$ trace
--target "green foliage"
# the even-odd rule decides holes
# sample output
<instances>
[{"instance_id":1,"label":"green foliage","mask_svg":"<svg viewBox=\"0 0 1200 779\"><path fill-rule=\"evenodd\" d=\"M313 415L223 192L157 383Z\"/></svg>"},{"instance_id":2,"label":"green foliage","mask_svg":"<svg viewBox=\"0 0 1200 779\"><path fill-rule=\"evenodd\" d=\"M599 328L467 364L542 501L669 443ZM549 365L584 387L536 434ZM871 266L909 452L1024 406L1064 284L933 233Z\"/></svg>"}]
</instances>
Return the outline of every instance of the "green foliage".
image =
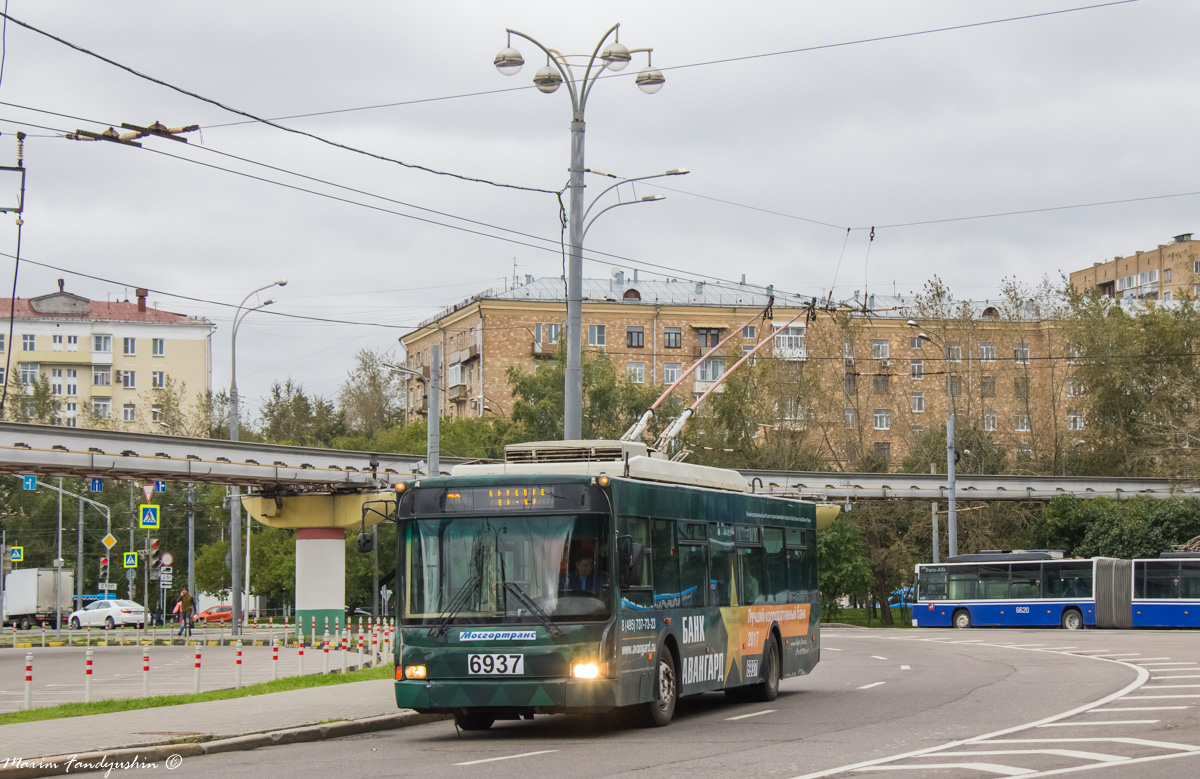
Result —
<instances>
[{"instance_id":1,"label":"green foliage","mask_svg":"<svg viewBox=\"0 0 1200 779\"><path fill-rule=\"evenodd\" d=\"M822 619L828 621L836 618L840 610L837 599L843 595L858 599L865 599L872 585L872 576L866 548L859 528L842 514L827 528L817 533L818 558Z\"/></svg>"},{"instance_id":2,"label":"green foliage","mask_svg":"<svg viewBox=\"0 0 1200 779\"><path fill-rule=\"evenodd\" d=\"M252 594L267 598L270 608L277 608L286 603L295 604L295 550L296 542L294 530L268 527L254 523L255 530L252 534L250 553L251 561L251 574L250 585Z\"/></svg>"},{"instance_id":3,"label":"green foliage","mask_svg":"<svg viewBox=\"0 0 1200 779\"><path fill-rule=\"evenodd\" d=\"M991 434L974 425L955 425L955 445L959 458L956 464L956 472L967 474L1001 474L1008 470L1005 450L996 442ZM902 463L902 471L910 473L929 473L929 464L936 464L938 473L947 473L947 453L946 426L942 425L925 431L913 444Z\"/></svg>"},{"instance_id":4,"label":"green foliage","mask_svg":"<svg viewBox=\"0 0 1200 779\"><path fill-rule=\"evenodd\" d=\"M282 384L276 382L272 385L268 399L261 409L263 435L268 442L296 445L329 447L335 437L346 434L345 414L330 401L317 396L310 398L304 393L302 387L289 378Z\"/></svg>"},{"instance_id":5,"label":"green foliage","mask_svg":"<svg viewBox=\"0 0 1200 779\"><path fill-rule=\"evenodd\" d=\"M1068 553L1083 557L1104 556L1122 558L1155 557L1159 554L1200 535L1200 499L1192 498L1155 499L1140 497L1119 501L1106 498L1084 499L1072 496L1061 496L1054 499L1043 512L1032 533L1033 545L1040 548L1061 549Z\"/></svg>"},{"instance_id":6,"label":"green foliage","mask_svg":"<svg viewBox=\"0 0 1200 779\"><path fill-rule=\"evenodd\" d=\"M224 559L231 549L228 541L219 541L205 545L198 555L195 566L195 577L197 589L202 593L216 597L223 602L227 600L231 592L231 572Z\"/></svg>"},{"instance_id":7,"label":"green foliage","mask_svg":"<svg viewBox=\"0 0 1200 779\"><path fill-rule=\"evenodd\" d=\"M360 435L373 436L398 423L402 417L402 391L399 377L385 364L384 353L363 349L356 354L354 366L341 387L339 394L339 405L347 427Z\"/></svg>"}]
</instances>

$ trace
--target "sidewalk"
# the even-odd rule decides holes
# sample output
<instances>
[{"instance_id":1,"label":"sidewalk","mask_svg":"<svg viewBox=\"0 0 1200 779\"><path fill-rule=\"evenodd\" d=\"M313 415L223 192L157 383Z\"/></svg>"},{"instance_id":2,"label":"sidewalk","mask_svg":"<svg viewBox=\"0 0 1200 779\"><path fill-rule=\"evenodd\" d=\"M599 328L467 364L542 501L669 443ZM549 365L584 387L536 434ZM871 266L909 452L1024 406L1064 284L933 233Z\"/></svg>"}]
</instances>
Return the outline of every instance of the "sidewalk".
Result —
<instances>
[{"instance_id":1,"label":"sidewalk","mask_svg":"<svg viewBox=\"0 0 1200 779\"><path fill-rule=\"evenodd\" d=\"M164 760L170 755L193 756L207 753L350 735L355 733L415 725L443 717L396 709L392 681L386 679L335 685L232 699L8 725L1 728L4 753L0 755L0 778L46 776L64 773L66 758L75 755L83 762L106 755L109 762L132 759L135 753L142 762ZM35 766L17 766L11 757L30 762L57 763L60 770Z\"/></svg>"}]
</instances>

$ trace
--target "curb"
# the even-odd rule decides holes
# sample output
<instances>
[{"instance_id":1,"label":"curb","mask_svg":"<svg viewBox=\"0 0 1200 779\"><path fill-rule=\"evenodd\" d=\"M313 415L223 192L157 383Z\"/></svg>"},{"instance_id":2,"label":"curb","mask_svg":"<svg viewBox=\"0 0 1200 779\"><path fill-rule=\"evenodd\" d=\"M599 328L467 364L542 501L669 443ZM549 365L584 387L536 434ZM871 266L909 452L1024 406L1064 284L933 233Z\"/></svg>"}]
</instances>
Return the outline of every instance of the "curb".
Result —
<instances>
[{"instance_id":1,"label":"curb","mask_svg":"<svg viewBox=\"0 0 1200 779\"><path fill-rule=\"evenodd\" d=\"M212 754L256 749L262 747L311 742L366 733L408 727L451 718L449 714L424 714L409 710L399 713L256 733L218 739L200 735L196 741L177 743L168 741L150 742L139 746L28 759L8 766L0 764L0 777L20 779L61 775L84 770L102 770L113 767L153 767L166 761Z\"/></svg>"}]
</instances>

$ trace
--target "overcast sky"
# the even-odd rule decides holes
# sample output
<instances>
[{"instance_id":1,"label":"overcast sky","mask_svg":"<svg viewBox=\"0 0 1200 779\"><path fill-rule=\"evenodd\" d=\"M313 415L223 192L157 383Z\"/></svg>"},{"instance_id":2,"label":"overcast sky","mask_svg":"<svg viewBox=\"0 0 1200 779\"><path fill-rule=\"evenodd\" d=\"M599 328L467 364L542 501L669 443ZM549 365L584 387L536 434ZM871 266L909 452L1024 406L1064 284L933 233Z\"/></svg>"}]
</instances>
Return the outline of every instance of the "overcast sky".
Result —
<instances>
[{"instance_id":1,"label":"overcast sky","mask_svg":"<svg viewBox=\"0 0 1200 779\"><path fill-rule=\"evenodd\" d=\"M587 167L632 178L683 166L692 173L635 192L668 197L605 214L588 233L585 276L607 278L614 267L679 278L740 280L845 300L857 290L909 293L937 274L962 298L994 297L1007 276L1035 281L1200 231L1197 196L1163 197L1200 190L1198 4L1193 0L1147 0L995 24L979 23L1086 6L1069 0L879 0L719 2L367 2L85 3L62 0L8 0L10 16L150 76L248 113L405 163L521 187L559 191L568 179L570 102L565 88L546 96L530 86L544 59L532 44L513 38L527 63L518 76L504 77L491 64L513 27L566 54L589 54L613 23L629 48L650 47L667 83L657 95L644 95L632 83L646 56L596 86L587 108ZM21 265L18 296L46 294L65 276L68 290L95 299L123 299L145 285L158 307L215 321L213 388L228 386L230 307L256 287L287 277L271 311L362 322L334 325L253 313L239 332L239 388L253 410L274 381L292 377L316 395L335 395L359 348L398 351L397 337L441 308L525 274L560 275L558 202L554 195L465 181L374 159L265 125L144 79L9 22L0 85L0 165L15 163L17 129L26 131L27 196L21 258L67 270ZM153 137L141 148L64 140L60 132L154 122L201 126L187 145ZM959 221L939 220L1134 199L1138 202ZM352 201L343 202L204 166L217 166ZM15 252L16 226L0 219L0 252ZM611 181L590 176L591 195Z\"/></svg>"}]
</instances>

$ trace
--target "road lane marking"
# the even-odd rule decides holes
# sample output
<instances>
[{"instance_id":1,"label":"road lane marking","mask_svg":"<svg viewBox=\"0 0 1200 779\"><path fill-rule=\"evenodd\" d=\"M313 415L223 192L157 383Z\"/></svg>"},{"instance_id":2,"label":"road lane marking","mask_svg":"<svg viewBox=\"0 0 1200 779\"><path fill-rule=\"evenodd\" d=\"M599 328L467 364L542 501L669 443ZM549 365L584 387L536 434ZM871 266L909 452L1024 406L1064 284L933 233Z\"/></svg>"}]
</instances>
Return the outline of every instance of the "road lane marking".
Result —
<instances>
[{"instance_id":1,"label":"road lane marking","mask_svg":"<svg viewBox=\"0 0 1200 779\"><path fill-rule=\"evenodd\" d=\"M1049 723L1035 726L1039 728L1062 727L1087 727L1098 726L1121 725L1146 724L1154 724L1160 721L1156 719L1146 719L1142 720L1121 720L1109 721L1087 722L1065 722Z\"/></svg>"},{"instance_id":2,"label":"road lane marking","mask_svg":"<svg viewBox=\"0 0 1200 779\"><path fill-rule=\"evenodd\" d=\"M763 710L747 714L725 718L728 721L740 720L776 712L777 710L772 709L770 710Z\"/></svg>"},{"instance_id":3,"label":"road lane marking","mask_svg":"<svg viewBox=\"0 0 1200 779\"><path fill-rule=\"evenodd\" d=\"M1031 749L1027 750L996 750L943 752L943 754L959 756L964 755L992 756L999 755L1039 755L1044 754L1105 762L1118 762L1129 760L1130 757L1087 751L1060 749Z\"/></svg>"},{"instance_id":4,"label":"road lane marking","mask_svg":"<svg viewBox=\"0 0 1200 779\"><path fill-rule=\"evenodd\" d=\"M877 765L859 769L865 771L886 771L925 770L935 768L965 769L995 774L1005 776L1017 776L1035 773L1034 769L1030 769L987 763L929 763L917 765Z\"/></svg>"},{"instance_id":5,"label":"road lane marking","mask_svg":"<svg viewBox=\"0 0 1200 779\"><path fill-rule=\"evenodd\" d=\"M1104 708L1099 708L1091 710L1095 712L1128 711L1148 711L1171 710L1182 710L1190 708L1190 706L1147 706L1145 707Z\"/></svg>"},{"instance_id":6,"label":"road lane marking","mask_svg":"<svg viewBox=\"0 0 1200 779\"><path fill-rule=\"evenodd\" d=\"M1164 742L1131 737L1079 737L1075 738L1038 738L1016 739L990 739L985 743L994 744L1058 743L1121 743L1130 745L1177 750L1188 752L1200 751L1200 746L1173 742Z\"/></svg>"},{"instance_id":7,"label":"road lane marking","mask_svg":"<svg viewBox=\"0 0 1200 779\"><path fill-rule=\"evenodd\" d=\"M888 658L880 656L872 656L871 655L872 659L883 660L887 660Z\"/></svg>"},{"instance_id":8,"label":"road lane marking","mask_svg":"<svg viewBox=\"0 0 1200 779\"><path fill-rule=\"evenodd\" d=\"M1157 685L1147 685L1142 689L1151 690L1177 688L1200 688L1200 684L1159 684Z\"/></svg>"},{"instance_id":9,"label":"road lane marking","mask_svg":"<svg viewBox=\"0 0 1200 779\"><path fill-rule=\"evenodd\" d=\"M1200 675L1175 675L1173 676L1153 676L1149 678L1152 680L1160 680L1183 679L1196 679L1200 678Z\"/></svg>"},{"instance_id":10,"label":"road lane marking","mask_svg":"<svg viewBox=\"0 0 1200 779\"><path fill-rule=\"evenodd\" d=\"M1144 663L1158 661L1168 661L1172 659L1171 657L1143 657L1136 660L1132 660L1127 662L1140 665Z\"/></svg>"},{"instance_id":11,"label":"road lane marking","mask_svg":"<svg viewBox=\"0 0 1200 779\"><path fill-rule=\"evenodd\" d=\"M827 651L843 651L843 649L830 647L822 647Z\"/></svg>"},{"instance_id":12,"label":"road lane marking","mask_svg":"<svg viewBox=\"0 0 1200 779\"><path fill-rule=\"evenodd\" d=\"M876 682L865 685L858 688L858 689L862 690L871 688L885 684L887 682L879 681L881 682Z\"/></svg>"},{"instance_id":13,"label":"road lane marking","mask_svg":"<svg viewBox=\"0 0 1200 779\"><path fill-rule=\"evenodd\" d=\"M518 754L477 760L452 764L456 766L467 766L491 762L507 760L552 753L559 750L543 750L539 751Z\"/></svg>"},{"instance_id":14,"label":"road lane marking","mask_svg":"<svg viewBox=\"0 0 1200 779\"><path fill-rule=\"evenodd\" d=\"M1159 695L1129 696L1124 697L1123 700L1142 700L1165 699L1171 699L1194 698L1200 697L1200 693L1195 693L1191 694L1181 694Z\"/></svg>"},{"instance_id":15,"label":"road lane marking","mask_svg":"<svg viewBox=\"0 0 1200 779\"><path fill-rule=\"evenodd\" d=\"M908 665L901 665L900 668L902 670L911 670L910 666Z\"/></svg>"}]
</instances>

